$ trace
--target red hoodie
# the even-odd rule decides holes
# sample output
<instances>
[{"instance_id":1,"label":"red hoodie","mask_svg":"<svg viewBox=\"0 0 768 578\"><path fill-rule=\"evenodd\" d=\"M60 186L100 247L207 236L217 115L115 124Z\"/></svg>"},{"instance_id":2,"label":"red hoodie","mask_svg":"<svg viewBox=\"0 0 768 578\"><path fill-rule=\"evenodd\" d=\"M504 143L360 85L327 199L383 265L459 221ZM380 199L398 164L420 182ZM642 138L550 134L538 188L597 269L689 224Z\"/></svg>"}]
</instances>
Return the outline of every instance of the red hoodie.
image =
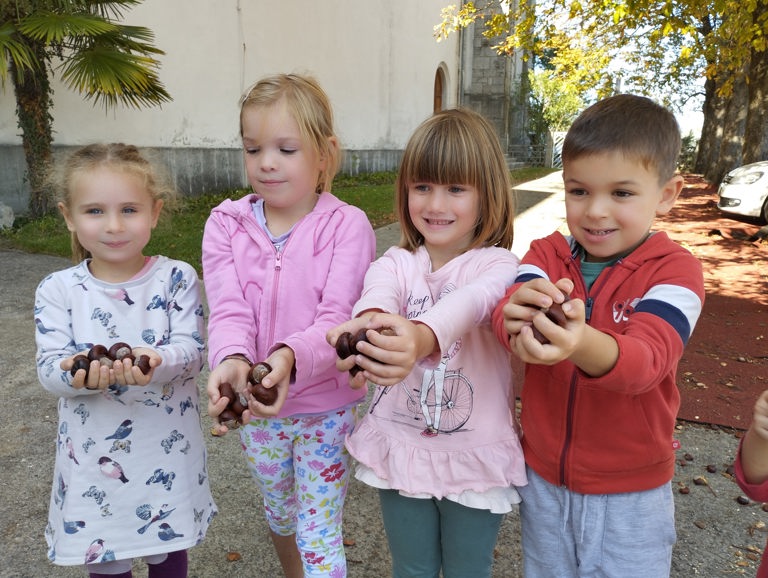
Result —
<instances>
[{"instance_id":1,"label":"red hoodie","mask_svg":"<svg viewBox=\"0 0 768 578\"><path fill-rule=\"evenodd\" d=\"M520 267L515 283L496 307L491 319L498 339L509 348L509 337L504 329L502 309L509 297L524 282L540 276L553 281L568 277L576 284L570 297L584 300L587 311L587 323L615 338L619 349L617 363L607 374L594 378L583 373L567 360L552 366L527 364L522 394L522 441L527 465L549 482L583 494L595 494L643 491L657 487L671 480L674 472L673 434L680 398L676 383L677 365L700 314L704 298L703 273L698 260L660 231L652 235L633 252L602 272L588 294L580 270L579 248L573 239L557 233L533 242Z\"/></svg>"}]
</instances>

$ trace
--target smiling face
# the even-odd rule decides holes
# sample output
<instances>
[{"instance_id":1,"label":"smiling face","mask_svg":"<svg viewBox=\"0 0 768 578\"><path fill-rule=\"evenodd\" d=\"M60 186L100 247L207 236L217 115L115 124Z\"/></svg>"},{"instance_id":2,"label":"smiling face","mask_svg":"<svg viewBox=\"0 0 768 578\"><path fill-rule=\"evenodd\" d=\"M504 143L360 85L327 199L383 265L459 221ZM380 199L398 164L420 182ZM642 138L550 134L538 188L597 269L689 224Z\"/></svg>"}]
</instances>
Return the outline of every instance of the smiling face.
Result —
<instances>
[{"instance_id":1,"label":"smiling face","mask_svg":"<svg viewBox=\"0 0 768 578\"><path fill-rule=\"evenodd\" d=\"M585 260L597 262L610 261L628 254L643 242L648 235L655 217L670 212L682 188L683 180L678 174L661 185L655 171L646 168L643 164L618 152L610 152L578 157L570 160L563 169L567 222L570 232L585 250Z\"/></svg>"},{"instance_id":2,"label":"smiling face","mask_svg":"<svg viewBox=\"0 0 768 578\"><path fill-rule=\"evenodd\" d=\"M472 244L479 217L479 194L475 187L466 185L417 182L408 184L408 212L413 225L424 238L424 245L430 255L433 270L437 270L451 259L464 252Z\"/></svg>"},{"instance_id":3,"label":"smiling face","mask_svg":"<svg viewBox=\"0 0 768 578\"><path fill-rule=\"evenodd\" d=\"M272 106L251 106L242 111L242 138L246 171L251 188L264 199L268 225L274 231L272 220L291 225L313 209L317 200L316 190L323 165L320 155L302 137L298 124L288 111L284 101L280 100Z\"/></svg>"},{"instance_id":4,"label":"smiling face","mask_svg":"<svg viewBox=\"0 0 768 578\"><path fill-rule=\"evenodd\" d=\"M114 282L130 279L145 265L143 251L150 239L152 230L156 225L163 202L152 198L141 177L105 165L91 170L83 171L72 180L70 203L60 203L59 208L65 219L69 231L75 233L82 246L91 254L90 269L93 275L101 279Z\"/></svg>"}]
</instances>

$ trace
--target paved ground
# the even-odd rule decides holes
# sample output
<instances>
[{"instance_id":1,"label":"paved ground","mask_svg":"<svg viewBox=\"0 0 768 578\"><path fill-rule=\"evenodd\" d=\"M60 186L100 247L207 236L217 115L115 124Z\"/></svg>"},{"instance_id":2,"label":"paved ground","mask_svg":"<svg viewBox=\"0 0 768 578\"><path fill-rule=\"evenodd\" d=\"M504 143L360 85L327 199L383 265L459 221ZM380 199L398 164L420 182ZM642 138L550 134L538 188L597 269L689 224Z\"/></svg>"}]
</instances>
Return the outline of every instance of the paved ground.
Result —
<instances>
[{"instance_id":1,"label":"paved ground","mask_svg":"<svg viewBox=\"0 0 768 578\"><path fill-rule=\"evenodd\" d=\"M4 377L0 391L0 578L19 578L48 576L83 577L82 569L54 567L46 560L43 533L50 490L56 422L56 400L37 383L33 359L35 354L32 314L34 287L47 274L70 264L66 259L0 250L0 374ZM691 490L686 494L676 492L678 543L674 551L673 578L754 576L756 562L765 542L765 513L759 504L738 505L739 490L725 470L732 462L738 441L734 431L683 422L677 432L681 445L674 488L685 486ZM204 542L190 551L190 578L280 577L279 569L258 504L260 499L242 461L235 436L220 439L209 438L211 481L220 514L214 521ZM350 577L378 578L390 575L390 563L375 492L353 480L345 513L345 531ZM557 175L522 187L530 191L520 194L515 251L521 255L529 241L562 225L562 201ZM520 578L519 517L513 512L504 522L498 544L494 578ZM398 241L396 226L378 230L380 250ZM229 553L238 553L240 560L229 561ZM698 477L708 482L698 486L693 480ZM137 576L147 575L137 563ZM205 383L205 373L198 382Z\"/></svg>"}]
</instances>

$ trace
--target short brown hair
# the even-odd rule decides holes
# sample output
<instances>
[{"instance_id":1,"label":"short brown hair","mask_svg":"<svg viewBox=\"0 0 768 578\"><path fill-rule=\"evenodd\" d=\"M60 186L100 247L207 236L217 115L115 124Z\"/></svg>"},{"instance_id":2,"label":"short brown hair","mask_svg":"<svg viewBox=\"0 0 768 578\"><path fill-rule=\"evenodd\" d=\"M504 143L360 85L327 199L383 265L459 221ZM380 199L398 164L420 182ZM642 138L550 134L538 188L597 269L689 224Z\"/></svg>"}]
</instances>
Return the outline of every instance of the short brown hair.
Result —
<instances>
[{"instance_id":1,"label":"short brown hair","mask_svg":"<svg viewBox=\"0 0 768 578\"><path fill-rule=\"evenodd\" d=\"M469 249L485 246L496 246L511 248L513 237L514 213L514 201L509 170L497 134L489 122L479 114L462 107L438 112L419 125L409 140L402 158L396 181L395 206L402 232L400 246L412 251L424 243L424 239L411 221L408 209L408 187L411 182L429 182L441 184L463 184L475 187L479 194L479 217Z\"/></svg>"},{"instance_id":2,"label":"short brown hair","mask_svg":"<svg viewBox=\"0 0 768 578\"><path fill-rule=\"evenodd\" d=\"M582 157L605 152L618 152L641 163L645 168L656 172L660 183L664 183L674 176L681 147L681 136L679 126L674 116L670 111L646 97L629 94L619 94L602 100L584 110L574 122L566 134L562 149L563 163Z\"/></svg>"}]
</instances>

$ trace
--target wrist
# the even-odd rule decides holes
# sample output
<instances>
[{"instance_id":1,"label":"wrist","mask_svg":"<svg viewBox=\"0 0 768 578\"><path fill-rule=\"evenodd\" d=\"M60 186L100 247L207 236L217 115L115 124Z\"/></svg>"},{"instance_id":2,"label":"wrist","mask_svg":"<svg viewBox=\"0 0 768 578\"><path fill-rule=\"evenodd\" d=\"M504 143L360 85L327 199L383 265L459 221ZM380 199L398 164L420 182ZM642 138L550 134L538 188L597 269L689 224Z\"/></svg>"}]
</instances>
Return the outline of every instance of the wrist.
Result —
<instances>
[{"instance_id":1,"label":"wrist","mask_svg":"<svg viewBox=\"0 0 768 578\"><path fill-rule=\"evenodd\" d=\"M250 365L248 366L252 365L250 360L243 354L233 354L225 356L221 361L221 363L231 360L240 361Z\"/></svg>"}]
</instances>

